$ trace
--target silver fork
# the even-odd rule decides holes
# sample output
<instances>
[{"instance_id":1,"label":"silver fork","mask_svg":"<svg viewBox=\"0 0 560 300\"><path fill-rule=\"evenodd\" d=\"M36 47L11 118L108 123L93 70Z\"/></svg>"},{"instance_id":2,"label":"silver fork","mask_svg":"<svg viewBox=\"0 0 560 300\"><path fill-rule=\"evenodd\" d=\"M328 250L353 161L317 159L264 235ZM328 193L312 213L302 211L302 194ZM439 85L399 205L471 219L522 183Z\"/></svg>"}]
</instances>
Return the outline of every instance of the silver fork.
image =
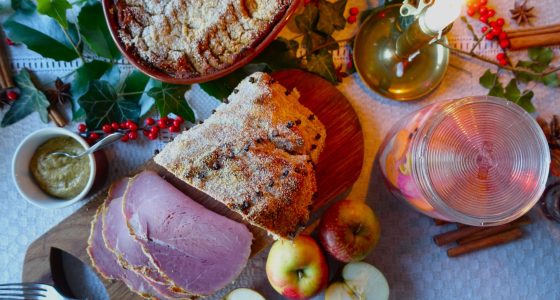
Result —
<instances>
[{"instance_id":1,"label":"silver fork","mask_svg":"<svg viewBox=\"0 0 560 300\"><path fill-rule=\"evenodd\" d=\"M8 283L6 284L0 284L0 299L5 300L12 300L28 299L32 300L36 299L59 300L77 300L77 299L65 297L52 286L46 284L34 283Z\"/></svg>"}]
</instances>

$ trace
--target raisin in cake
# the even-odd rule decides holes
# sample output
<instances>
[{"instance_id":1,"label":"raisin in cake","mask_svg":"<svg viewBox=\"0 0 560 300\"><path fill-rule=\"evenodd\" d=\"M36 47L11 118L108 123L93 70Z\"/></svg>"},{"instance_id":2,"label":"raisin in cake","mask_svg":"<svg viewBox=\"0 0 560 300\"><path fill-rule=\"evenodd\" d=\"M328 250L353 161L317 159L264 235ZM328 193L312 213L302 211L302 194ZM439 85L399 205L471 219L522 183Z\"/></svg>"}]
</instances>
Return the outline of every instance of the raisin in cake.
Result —
<instances>
[{"instance_id":1,"label":"raisin in cake","mask_svg":"<svg viewBox=\"0 0 560 300\"><path fill-rule=\"evenodd\" d=\"M227 205L231 209L239 213L251 223L265 229L275 237L294 238L308 221L313 194L317 190L314 167L324 146L326 134L324 126L311 111L299 103L299 94L295 89L291 93L265 73L255 73L242 81L229 97L229 104L222 104L211 117L204 122L181 134L155 157L155 161L181 179Z\"/></svg>"},{"instance_id":2,"label":"raisin in cake","mask_svg":"<svg viewBox=\"0 0 560 300\"><path fill-rule=\"evenodd\" d=\"M177 78L191 78L210 74L227 67L243 57L248 50L256 46L272 29L282 17L292 0L177 0L117 0L116 4L119 26L118 34L126 49L135 54L147 65L161 70Z\"/></svg>"}]
</instances>

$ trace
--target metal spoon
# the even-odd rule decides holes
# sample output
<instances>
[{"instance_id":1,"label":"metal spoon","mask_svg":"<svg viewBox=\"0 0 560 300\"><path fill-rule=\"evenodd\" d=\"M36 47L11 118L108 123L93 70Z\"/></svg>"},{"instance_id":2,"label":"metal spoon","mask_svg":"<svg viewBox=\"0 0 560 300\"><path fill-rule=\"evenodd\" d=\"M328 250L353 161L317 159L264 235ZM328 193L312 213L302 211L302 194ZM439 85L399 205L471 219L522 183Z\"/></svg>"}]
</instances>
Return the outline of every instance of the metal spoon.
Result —
<instances>
[{"instance_id":1,"label":"metal spoon","mask_svg":"<svg viewBox=\"0 0 560 300\"><path fill-rule=\"evenodd\" d=\"M53 152L48 155L60 155L65 156L71 158L79 158L92 153L117 141L121 139L124 134L122 133L118 133L118 132L109 135L102 139L98 142L82 153L80 154L74 155L69 153L63 152Z\"/></svg>"}]
</instances>

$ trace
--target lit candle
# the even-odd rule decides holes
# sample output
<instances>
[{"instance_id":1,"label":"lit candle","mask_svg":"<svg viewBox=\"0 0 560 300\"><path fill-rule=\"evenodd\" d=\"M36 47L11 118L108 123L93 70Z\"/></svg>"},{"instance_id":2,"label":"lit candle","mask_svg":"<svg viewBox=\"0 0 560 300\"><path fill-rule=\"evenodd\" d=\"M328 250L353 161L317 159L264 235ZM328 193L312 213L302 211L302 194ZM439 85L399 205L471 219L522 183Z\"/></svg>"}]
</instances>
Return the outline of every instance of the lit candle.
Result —
<instances>
[{"instance_id":1,"label":"lit candle","mask_svg":"<svg viewBox=\"0 0 560 300\"><path fill-rule=\"evenodd\" d=\"M464 2L463 0L435 0L434 4L426 9L425 16L425 27L435 34L440 32L456 20L460 15L462 6Z\"/></svg>"}]
</instances>

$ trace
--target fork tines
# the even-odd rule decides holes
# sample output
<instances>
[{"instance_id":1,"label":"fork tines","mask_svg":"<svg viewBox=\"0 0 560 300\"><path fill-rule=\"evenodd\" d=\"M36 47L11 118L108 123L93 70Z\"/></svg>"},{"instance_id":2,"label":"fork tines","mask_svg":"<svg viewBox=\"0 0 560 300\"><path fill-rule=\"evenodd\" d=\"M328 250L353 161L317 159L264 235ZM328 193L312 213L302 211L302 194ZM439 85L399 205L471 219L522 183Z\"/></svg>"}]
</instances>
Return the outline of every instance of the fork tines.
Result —
<instances>
[{"instance_id":1,"label":"fork tines","mask_svg":"<svg viewBox=\"0 0 560 300\"><path fill-rule=\"evenodd\" d=\"M0 299L6 299L4 300L13 299L47 299L47 289L42 284L30 283L9 283L7 284L0 284Z\"/></svg>"}]
</instances>

